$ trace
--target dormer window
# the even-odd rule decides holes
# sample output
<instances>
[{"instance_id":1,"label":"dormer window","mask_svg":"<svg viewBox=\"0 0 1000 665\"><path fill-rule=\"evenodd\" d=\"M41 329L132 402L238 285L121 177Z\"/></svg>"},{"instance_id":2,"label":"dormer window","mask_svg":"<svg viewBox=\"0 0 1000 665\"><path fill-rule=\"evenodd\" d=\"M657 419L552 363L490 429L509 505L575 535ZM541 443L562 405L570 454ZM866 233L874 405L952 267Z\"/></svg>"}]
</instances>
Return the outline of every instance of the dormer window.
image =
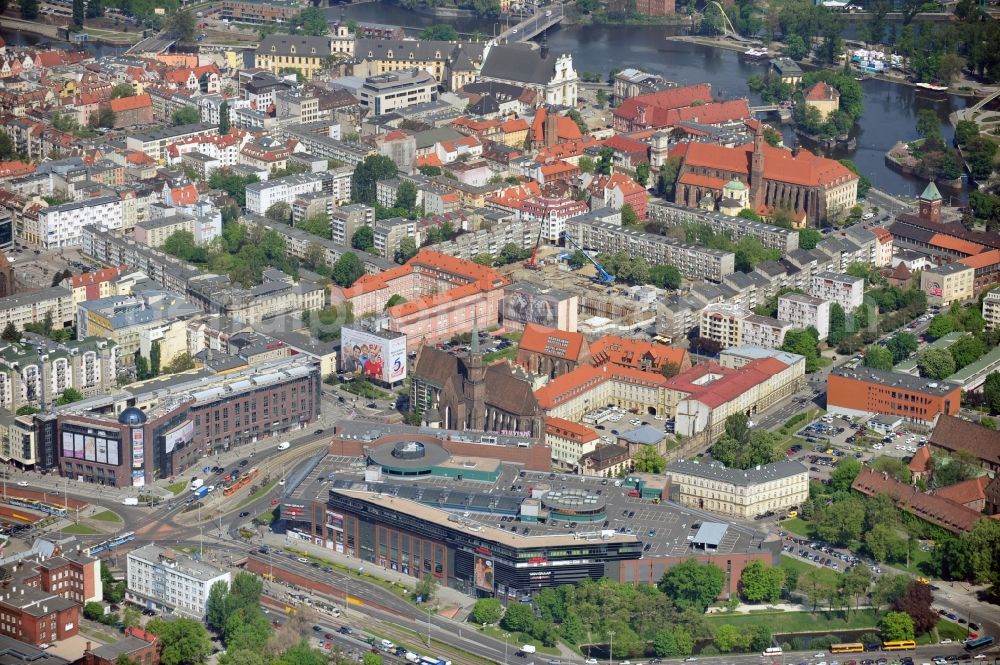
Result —
<instances>
[{"instance_id":1,"label":"dormer window","mask_svg":"<svg viewBox=\"0 0 1000 665\"><path fill-rule=\"evenodd\" d=\"M291 46L290 49L290 53L295 54L296 52L295 46Z\"/></svg>"},{"instance_id":2,"label":"dormer window","mask_svg":"<svg viewBox=\"0 0 1000 665\"><path fill-rule=\"evenodd\" d=\"M435 54L435 59L441 59L441 55L440 51L436 51Z\"/></svg>"},{"instance_id":3,"label":"dormer window","mask_svg":"<svg viewBox=\"0 0 1000 665\"><path fill-rule=\"evenodd\" d=\"M373 57L373 52L371 51L368 52L368 57L371 58Z\"/></svg>"},{"instance_id":4,"label":"dormer window","mask_svg":"<svg viewBox=\"0 0 1000 665\"><path fill-rule=\"evenodd\" d=\"M387 53L387 58L392 59L393 57L393 51L391 50L390 49Z\"/></svg>"},{"instance_id":5,"label":"dormer window","mask_svg":"<svg viewBox=\"0 0 1000 665\"><path fill-rule=\"evenodd\" d=\"M311 53L314 54L316 53L316 49L315 48L311 48Z\"/></svg>"},{"instance_id":6,"label":"dormer window","mask_svg":"<svg viewBox=\"0 0 1000 665\"><path fill-rule=\"evenodd\" d=\"M271 51L274 52L276 51L276 48L273 44L271 47Z\"/></svg>"},{"instance_id":7,"label":"dormer window","mask_svg":"<svg viewBox=\"0 0 1000 665\"><path fill-rule=\"evenodd\" d=\"M409 59L412 60L414 59L414 54L411 52L409 55Z\"/></svg>"}]
</instances>

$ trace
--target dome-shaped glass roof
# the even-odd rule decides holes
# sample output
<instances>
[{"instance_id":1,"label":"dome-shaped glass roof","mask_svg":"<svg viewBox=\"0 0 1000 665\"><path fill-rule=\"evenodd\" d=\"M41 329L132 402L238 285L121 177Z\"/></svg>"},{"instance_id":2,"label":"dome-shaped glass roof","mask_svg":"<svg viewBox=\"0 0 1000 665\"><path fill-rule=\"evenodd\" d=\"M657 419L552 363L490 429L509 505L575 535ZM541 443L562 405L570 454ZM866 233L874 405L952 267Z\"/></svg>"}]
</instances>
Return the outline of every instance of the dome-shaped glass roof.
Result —
<instances>
[{"instance_id":1,"label":"dome-shaped glass roof","mask_svg":"<svg viewBox=\"0 0 1000 665\"><path fill-rule=\"evenodd\" d=\"M119 423L131 426L138 426L147 422L147 416L140 408L134 407L129 407L122 411L118 419Z\"/></svg>"}]
</instances>

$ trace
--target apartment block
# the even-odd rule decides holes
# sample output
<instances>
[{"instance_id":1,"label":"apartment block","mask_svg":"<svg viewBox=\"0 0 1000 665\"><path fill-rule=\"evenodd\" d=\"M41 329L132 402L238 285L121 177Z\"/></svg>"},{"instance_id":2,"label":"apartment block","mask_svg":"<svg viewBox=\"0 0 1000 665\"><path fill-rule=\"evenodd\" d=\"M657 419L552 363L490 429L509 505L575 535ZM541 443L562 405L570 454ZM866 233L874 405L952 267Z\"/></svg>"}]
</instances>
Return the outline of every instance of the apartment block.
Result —
<instances>
[{"instance_id":1,"label":"apartment block","mask_svg":"<svg viewBox=\"0 0 1000 665\"><path fill-rule=\"evenodd\" d=\"M743 345L743 326L746 319L752 315L750 311L740 307L726 303L717 303L706 306L701 312L699 330L699 337L715 340L724 348Z\"/></svg>"},{"instance_id":2,"label":"apartment block","mask_svg":"<svg viewBox=\"0 0 1000 665\"><path fill-rule=\"evenodd\" d=\"M206 604L211 587L219 581L228 585L232 582L230 572L193 559L168 548L152 545L147 545L127 553L127 578L126 595L127 599L143 607L162 611L166 610L199 619L206 615Z\"/></svg>"},{"instance_id":3,"label":"apartment block","mask_svg":"<svg viewBox=\"0 0 1000 665\"><path fill-rule=\"evenodd\" d=\"M924 269L921 274L920 287L927 295L929 304L934 305L948 306L953 302L971 299L975 294L975 269L960 262L955 262Z\"/></svg>"},{"instance_id":4,"label":"apartment block","mask_svg":"<svg viewBox=\"0 0 1000 665\"><path fill-rule=\"evenodd\" d=\"M275 203L283 202L291 205L296 198L305 194L323 191L324 183L324 174L313 174L309 173L287 176L261 182L252 183L246 187L246 208L250 213L263 214Z\"/></svg>"},{"instance_id":5,"label":"apartment block","mask_svg":"<svg viewBox=\"0 0 1000 665\"><path fill-rule=\"evenodd\" d=\"M388 260L393 259L402 239L408 237L416 239L417 235L417 221L398 217L376 221L374 228L374 253Z\"/></svg>"},{"instance_id":6,"label":"apartment block","mask_svg":"<svg viewBox=\"0 0 1000 665\"><path fill-rule=\"evenodd\" d=\"M359 92L361 103L372 115L379 116L418 104L436 101L438 84L436 79L424 69L414 68L379 75L366 78Z\"/></svg>"},{"instance_id":7,"label":"apartment block","mask_svg":"<svg viewBox=\"0 0 1000 665\"><path fill-rule=\"evenodd\" d=\"M0 298L0 329L11 323L19 330L23 330L25 324L42 322L47 314L51 313L53 322L56 328L73 326L76 308L71 291L63 286L56 286Z\"/></svg>"},{"instance_id":8,"label":"apartment block","mask_svg":"<svg viewBox=\"0 0 1000 665\"><path fill-rule=\"evenodd\" d=\"M357 229L364 225L373 226L375 222L375 209L361 203L342 206L331 215L331 226L332 240L339 245L350 245L351 238Z\"/></svg>"},{"instance_id":9,"label":"apartment block","mask_svg":"<svg viewBox=\"0 0 1000 665\"><path fill-rule=\"evenodd\" d=\"M993 328L1000 326L1000 289L994 289L985 295L983 302L983 309L982 314L988 327Z\"/></svg>"},{"instance_id":10,"label":"apartment block","mask_svg":"<svg viewBox=\"0 0 1000 665\"><path fill-rule=\"evenodd\" d=\"M172 144L196 137L213 135L218 133L218 126L201 122L195 124L167 127L145 132L130 133L126 138L126 148L144 153L160 164L164 164L167 156L167 148Z\"/></svg>"},{"instance_id":11,"label":"apartment block","mask_svg":"<svg viewBox=\"0 0 1000 665\"><path fill-rule=\"evenodd\" d=\"M55 400L67 389L73 388L86 397L107 393L116 387L119 358L119 351L114 341L92 336L80 340L60 343L40 338L29 338L26 342L10 344L0 351L0 406L13 413L23 406L40 407L43 400L49 403Z\"/></svg>"},{"instance_id":12,"label":"apartment block","mask_svg":"<svg viewBox=\"0 0 1000 665\"><path fill-rule=\"evenodd\" d=\"M781 321L791 323L793 328L805 329L811 326L818 331L820 340L824 339L829 335L830 301L800 293L789 293L779 297L777 317Z\"/></svg>"},{"instance_id":13,"label":"apartment block","mask_svg":"<svg viewBox=\"0 0 1000 665\"><path fill-rule=\"evenodd\" d=\"M82 245L82 227L90 225L99 225L111 230L119 230L123 228L123 202L119 196L102 196L45 208L39 211L38 216L37 238L25 237L25 241L49 249Z\"/></svg>"},{"instance_id":14,"label":"apartment block","mask_svg":"<svg viewBox=\"0 0 1000 665\"><path fill-rule=\"evenodd\" d=\"M208 243L221 235L221 216L210 217L179 214L149 220L135 225L133 234L136 241L154 248L162 246L171 235L179 231L191 233L194 238L195 244L200 246Z\"/></svg>"},{"instance_id":15,"label":"apartment block","mask_svg":"<svg viewBox=\"0 0 1000 665\"><path fill-rule=\"evenodd\" d=\"M286 25L292 22L301 13L302 5L294 0L224 0L222 4L222 17L236 23L245 23L258 25L267 24Z\"/></svg>"},{"instance_id":16,"label":"apartment block","mask_svg":"<svg viewBox=\"0 0 1000 665\"><path fill-rule=\"evenodd\" d=\"M799 249L798 231L742 218L729 216L722 213L682 207L671 203L659 201L648 206L649 220L665 227L674 227L695 224L709 226L713 231L726 234L735 240L750 237L759 240L765 248L777 249L784 253Z\"/></svg>"},{"instance_id":17,"label":"apartment block","mask_svg":"<svg viewBox=\"0 0 1000 665\"><path fill-rule=\"evenodd\" d=\"M358 143L351 143L340 140L340 123L327 121L313 123L279 126L276 133L285 140L293 139L299 142L310 154L328 159L335 159L350 167L354 167L365 159L369 155L378 153L362 144Z\"/></svg>"},{"instance_id":18,"label":"apartment block","mask_svg":"<svg viewBox=\"0 0 1000 665\"><path fill-rule=\"evenodd\" d=\"M702 279L720 283L725 276L735 272L735 254L680 242L671 238L627 228L607 222L584 218L571 218L565 222L566 231L574 236L577 242L585 248L599 252L613 253L624 252L631 256L642 256L652 265L667 264L674 265L687 279Z\"/></svg>"},{"instance_id":19,"label":"apartment block","mask_svg":"<svg viewBox=\"0 0 1000 665\"><path fill-rule=\"evenodd\" d=\"M791 323L770 317L751 314L742 321L742 333L741 344L770 348L778 348L783 344L786 333L795 327Z\"/></svg>"},{"instance_id":20,"label":"apartment block","mask_svg":"<svg viewBox=\"0 0 1000 665\"><path fill-rule=\"evenodd\" d=\"M828 300L840 305L846 313L852 312L863 303L864 295L864 279L841 273L821 272L812 276L809 291L810 295L824 300Z\"/></svg>"}]
</instances>

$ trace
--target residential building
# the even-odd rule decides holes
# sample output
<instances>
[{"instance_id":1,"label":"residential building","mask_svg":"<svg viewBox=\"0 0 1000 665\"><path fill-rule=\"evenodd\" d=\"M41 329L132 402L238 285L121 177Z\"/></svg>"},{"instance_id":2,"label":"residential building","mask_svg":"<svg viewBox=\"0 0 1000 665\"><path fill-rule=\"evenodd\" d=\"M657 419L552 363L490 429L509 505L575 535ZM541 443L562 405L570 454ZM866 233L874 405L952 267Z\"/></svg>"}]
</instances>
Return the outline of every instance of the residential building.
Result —
<instances>
[{"instance_id":1,"label":"residential building","mask_svg":"<svg viewBox=\"0 0 1000 665\"><path fill-rule=\"evenodd\" d=\"M82 227L89 225L99 225L110 230L119 230L123 228L122 208L124 203L119 196L102 196L45 208L38 211L37 234L29 231L25 234L24 241L49 249L77 246L82 245Z\"/></svg>"},{"instance_id":2,"label":"residential building","mask_svg":"<svg viewBox=\"0 0 1000 665\"><path fill-rule=\"evenodd\" d=\"M323 191L326 174L320 173L302 173L249 184L246 188L246 207L248 212L263 215L273 204L281 202L291 205L296 198L305 194Z\"/></svg>"},{"instance_id":3,"label":"residential building","mask_svg":"<svg viewBox=\"0 0 1000 665\"><path fill-rule=\"evenodd\" d=\"M682 504L742 519L751 519L769 512L780 512L796 509L809 498L809 471L804 465L796 461L786 461L760 466L750 470L730 469L718 462L702 463L681 459L673 461L667 466L666 473L670 478L670 496Z\"/></svg>"},{"instance_id":4,"label":"residential building","mask_svg":"<svg viewBox=\"0 0 1000 665\"><path fill-rule=\"evenodd\" d=\"M717 342L724 348L743 345L743 330L744 322L753 314L748 310L738 306L726 303L716 303L707 305L700 313L699 337L713 340Z\"/></svg>"},{"instance_id":5,"label":"residential building","mask_svg":"<svg viewBox=\"0 0 1000 665\"><path fill-rule=\"evenodd\" d=\"M615 253L624 252L632 256L642 256L652 265L667 264L673 265L688 279L702 279L720 283L725 276L735 272L735 257L733 253L684 243L669 237L628 228L600 220L580 216L565 220L565 231L572 236L581 247L600 253Z\"/></svg>"},{"instance_id":6,"label":"residential building","mask_svg":"<svg viewBox=\"0 0 1000 665\"><path fill-rule=\"evenodd\" d=\"M207 136L218 133L217 125L212 125L205 123L196 123L196 124L167 127L144 132L129 133L126 137L126 145L128 149L144 153L159 164L165 164L168 146L174 143L178 143L194 137Z\"/></svg>"},{"instance_id":7,"label":"residential building","mask_svg":"<svg viewBox=\"0 0 1000 665\"><path fill-rule=\"evenodd\" d=\"M590 343L590 362L596 366L608 364L645 371L662 373L669 368L675 374L683 372L691 368L692 364L690 356L684 349L663 344L659 342L625 338L615 335L606 335Z\"/></svg>"},{"instance_id":8,"label":"residential building","mask_svg":"<svg viewBox=\"0 0 1000 665\"><path fill-rule=\"evenodd\" d=\"M789 322L770 317L753 314L749 314L742 322L740 327L741 333L740 344L776 349L782 346L785 336L789 330L798 327Z\"/></svg>"},{"instance_id":9,"label":"residential building","mask_svg":"<svg viewBox=\"0 0 1000 665\"><path fill-rule=\"evenodd\" d=\"M566 229L566 221L589 210L584 202L574 200L570 198L555 198L540 196L524 201L520 209L520 217L527 222L542 224L542 238L551 243L559 243Z\"/></svg>"},{"instance_id":10,"label":"residential building","mask_svg":"<svg viewBox=\"0 0 1000 665\"><path fill-rule=\"evenodd\" d=\"M0 406L13 413L23 406L39 407L54 403L68 388L73 388L86 397L107 393L116 387L119 359L119 352L114 341L92 336L76 341L59 343L31 334L23 334L21 343L6 343L0 351Z\"/></svg>"},{"instance_id":11,"label":"residential building","mask_svg":"<svg viewBox=\"0 0 1000 665\"><path fill-rule=\"evenodd\" d=\"M354 45L354 56L361 64L354 69L355 75L378 75L416 68L429 72L441 86L450 91L457 91L475 80L482 66L486 45L482 42L449 42L429 40L410 40L395 38L389 39L375 36L376 38L358 38Z\"/></svg>"},{"instance_id":12,"label":"residential building","mask_svg":"<svg viewBox=\"0 0 1000 665\"><path fill-rule=\"evenodd\" d=\"M198 216L183 214L177 214L169 216L161 217L136 224L133 235L137 242L156 248L161 247L171 235L179 231L183 231L192 234L196 245L201 246L208 244L221 235L221 216Z\"/></svg>"},{"instance_id":13,"label":"residential building","mask_svg":"<svg viewBox=\"0 0 1000 665\"><path fill-rule=\"evenodd\" d=\"M960 411L961 387L950 383L860 366L854 369L839 368L832 371L827 378L827 411L834 414L857 416L866 416L878 414L898 416L915 425L929 427L935 423L940 415L955 415Z\"/></svg>"},{"instance_id":14,"label":"residential building","mask_svg":"<svg viewBox=\"0 0 1000 665\"><path fill-rule=\"evenodd\" d=\"M74 326L75 314L75 307L72 293L65 287L57 286L17 294L0 298L0 330L9 323L22 331L26 323L39 323L45 320L46 315L50 313L56 329Z\"/></svg>"},{"instance_id":15,"label":"residential building","mask_svg":"<svg viewBox=\"0 0 1000 665\"><path fill-rule=\"evenodd\" d=\"M984 296L982 314L988 328L995 328L1000 326L1000 288L992 290Z\"/></svg>"},{"instance_id":16,"label":"residential building","mask_svg":"<svg viewBox=\"0 0 1000 665\"><path fill-rule=\"evenodd\" d=\"M145 608L172 612L200 619L204 619L210 590L214 584L221 582L228 586L231 582L231 572L213 566L203 561L198 561L171 549L151 544L130 551L127 556L127 576L126 595L127 599Z\"/></svg>"},{"instance_id":17,"label":"residential building","mask_svg":"<svg viewBox=\"0 0 1000 665\"><path fill-rule=\"evenodd\" d=\"M819 272L812 276L809 292L811 296L839 304L845 313L851 313L863 303L864 295L864 278L855 277L846 274L829 272Z\"/></svg>"},{"instance_id":18,"label":"residential building","mask_svg":"<svg viewBox=\"0 0 1000 665\"><path fill-rule=\"evenodd\" d=\"M825 340L829 333L830 313L831 301L799 293L788 293L779 297L778 304L777 318L782 321L791 323L793 328L804 329L811 327L815 328L819 334L819 340Z\"/></svg>"},{"instance_id":19,"label":"residential building","mask_svg":"<svg viewBox=\"0 0 1000 665\"><path fill-rule=\"evenodd\" d=\"M824 81L820 81L803 90L803 96L804 102L807 108L813 108L817 110L821 119L825 121L831 113L835 112L839 109L840 95L839 91L834 87Z\"/></svg>"},{"instance_id":20,"label":"residential building","mask_svg":"<svg viewBox=\"0 0 1000 665\"><path fill-rule=\"evenodd\" d=\"M378 116L421 103L436 101L438 84L432 75L422 69L414 68L370 77L366 78L360 90L361 105L369 110L371 114Z\"/></svg>"},{"instance_id":21,"label":"residential building","mask_svg":"<svg viewBox=\"0 0 1000 665\"><path fill-rule=\"evenodd\" d=\"M377 220L373 229L374 247L374 253L388 260L393 260L403 238L417 238L417 221L404 218L395 218Z\"/></svg>"},{"instance_id":22,"label":"residential building","mask_svg":"<svg viewBox=\"0 0 1000 665\"><path fill-rule=\"evenodd\" d=\"M920 287L927 295L929 304L947 307L953 302L959 302L973 298L975 294L974 285L975 269L960 262L954 262L924 269L921 274Z\"/></svg>"},{"instance_id":23,"label":"residential building","mask_svg":"<svg viewBox=\"0 0 1000 665\"><path fill-rule=\"evenodd\" d=\"M277 129L277 133L286 140L291 139L299 142L304 149L314 156L330 159L335 159L352 168L363 161L366 157L377 152L371 149L367 145L347 142L340 140L339 123L332 123L324 121L307 125L295 125L281 126Z\"/></svg>"},{"instance_id":24,"label":"residential building","mask_svg":"<svg viewBox=\"0 0 1000 665\"><path fill-rule=\"evenodd\" d=\"M709 126L725 125L751 118L749 106L746 99L738 99L719 102L712 101L710 84L705 83L689 86L671 88L658 92L639 95L626 100L613 112L613 122L615 130L621 133L654 130L669 130L682 123L694 121Z\"/></svg>"},{"instance_id":25,"label":"residential building","mask_svg":"<svg viewBox=\"0 0 1000 665\"><path fill-rule=\"evenodd\" d=\"M613 85L612 102L616 107L621 105L626 99L645 94L657 92L669 88L672 84L659 75L649 73L633 68L627 68L615 74L613 78Z\"/></svg>"},{"instance_id":26,"label":"residential building","mask_svg":"<svg viewBox=\"0 0 1000 665\"><path fill-rule=\"evenodd\" d=\"M975 525L983 516L980 512L931 493L923 493L916 487L899 481L887 475L868 468L863 468L852 485L852 489L870 497L888 495L897 508L958 536L971 532Z\"/></svg>"},{"instance_id":27,"label":"residential building","mask_svg":"<svg viewBox=\"0 0 1000 665\"><path fill-rule=\"evenodd\" d=\"M326 65L326 59L332 55L330 39L325 36L316 36L281 34L272 34L265 37L256 49L254 67L269 70L273 75L278 75L286 68L296 69L307 79L312 79L316 73Z\"/></svg>"},{"instance_id":28,"label":"residential building","mask_svg":"<svg viewBox=\"0 0 1000 665\"><path fill-rule=\"evenodd\" d=\"M504 288L510 281L491 268L424 249L401 266L376 275L364 275L349 288L342 290L343 298L351 302L356 317L371 313L386 313L390 330L407 334L407 351L415 350L424 344L446 340L457 334L470 332L477 326L487 328L498 323ZM407 301L385 309L389 299L396 294L403 296Z\"/></svg>"},{"instance_id":29,"label":"residential building","mask_svg":"<svg viewBox=\"0 0 1000 665\"><path fill-rule=\"evenodd\" d=\"M727 215L718 212L684 207L666 202L657 201L649 204L649 217L652 222L664 227L675 227L696 224L708 226L718 233L724 233L736 241L749 236L759 241L766 248L779 250L784 254L797 250L799 237L797 231L764 223Z\"/></svg>"},{"instance_id":30,"label":"residential building","mask_svg":"<svg viewBox=\"0 0 1000 665\"><path fill-rule=\"evenodd\" d=\"M579 461L579 473L584 476L611 478L617 478L628 472L632 467L632 461L627 447L614 444L598 446L595 450L582 455Z\"/></svg>"},{"instance_id":31,"label":"residential building","mask_svg":"<svg viewBox=\"0 0 1000 665\"><path fill-rule=\"evenodd\" d=\"M597 432L589 427L567 420L555 417L546 417L544 430L545 436L545 443L550 447L553 466L576 473L580 468L580 463L583 456L593 452L602 442Z\"/></svg>"},{"instance_id":32,"label":"residential building","mask_svg":"<svg viewBox=\"0 0 1000 665\"><path fill-rule=\"evenodd\" d=\"M302 6L293 0L224 0L222 4L222 18L233 22L260 25L289 25L301 14Z\"/></svg>"}]
</instances>

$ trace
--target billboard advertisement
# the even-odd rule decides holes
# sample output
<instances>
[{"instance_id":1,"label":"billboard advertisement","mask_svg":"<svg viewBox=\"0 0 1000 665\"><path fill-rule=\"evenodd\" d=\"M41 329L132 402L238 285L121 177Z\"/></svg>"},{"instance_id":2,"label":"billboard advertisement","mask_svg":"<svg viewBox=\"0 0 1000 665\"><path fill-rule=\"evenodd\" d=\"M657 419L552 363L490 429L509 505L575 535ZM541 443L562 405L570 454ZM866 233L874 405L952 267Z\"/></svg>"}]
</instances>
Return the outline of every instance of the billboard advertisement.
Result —
<instances>
[{"instance_id":1,"label":"billboard advertisement","mask_svg":"<svg viewBox=\"0 0 1000 665\"><path fill-rule=\"evenodd\" d=\"M504 294L502 314L504 321L512 321L524 324L532 323L558 329L558 316L560 299L552 294L539 293L507 287Z\"/></svg>"},{"instance_id":2,"label":"billboard advertisement","mask_svg":"<svg viewBox=\"0 0 1000 665\"><path fill-rule=\"evenodd\" d=\"M168 432L164 435L165 441L165 450L166 454L170 454L176 449L180 449L187 445L193 438L194 426L193 421L188 420L178 427Z\"/></svg>"},{"instance_id":3,"label":"billboard advertisement","mask_svg":"<svg viewBox=\"0 0 1000 665\"><path fill-rule=\"evenodd\" d=\"M406 378L406 338L404 334L388 333L388 336L351 328L344 326L341 331L340 372L388 383L400 382Z\"/></svg>"},{"instance_id":4,"label":"billboard advertisement","mask_svg":"<svg viewBox=\"0 0 1000 665\"><path fill-rule=\"evenodd\" d=\"M142 429L132 429L132 464L133 468L142 468L144 464L144 433Z\"/></svg>"},{"instance_id":5,"label":"billboard advertisement","mask_svg":"<svg viewBox=\"0 0 1000 665\"><path fill-rule=\"evenodd\" d=\"M493 561L477 555L474 562L474 578L476 587L491 594L494 593L494 580Z\"/></svg>"},{"instance_id":6,"label":"billboard advertisement","mask_svg":"<svg viewBox=\"0 0 1000 665\"><path fill-rule=\"evenodd\" d=\"M332 530L343 531L343 524L344 516L342 514L327 510L326 514L327 520L327 527Z\"/></svg>"}]
</instances>

